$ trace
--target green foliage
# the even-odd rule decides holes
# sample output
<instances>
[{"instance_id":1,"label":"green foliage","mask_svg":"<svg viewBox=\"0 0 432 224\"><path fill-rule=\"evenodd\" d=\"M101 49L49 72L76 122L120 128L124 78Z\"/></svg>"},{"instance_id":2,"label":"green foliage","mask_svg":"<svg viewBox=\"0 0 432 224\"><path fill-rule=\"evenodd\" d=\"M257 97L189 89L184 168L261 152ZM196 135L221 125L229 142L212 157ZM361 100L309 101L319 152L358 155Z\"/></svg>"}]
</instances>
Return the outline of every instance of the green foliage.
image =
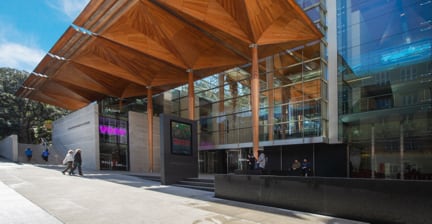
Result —
<instances>
[{"instance_id":1,"label":"green foliage","mask_svg":"<svg viewBox=\"0 0 432 224\"><path fill-rule=\"evenodd\" d=\"M69 111L60 108L23 98L15 97L15 93L29 75L27 72L8 68L0 68L0 140L12 134L17 134L20 143L40 143L40 138L44 138L49 142L51 139L51 129L47 123L51 124L53 120L55 120L69 113Z\"/></svg>"}]
</instances>

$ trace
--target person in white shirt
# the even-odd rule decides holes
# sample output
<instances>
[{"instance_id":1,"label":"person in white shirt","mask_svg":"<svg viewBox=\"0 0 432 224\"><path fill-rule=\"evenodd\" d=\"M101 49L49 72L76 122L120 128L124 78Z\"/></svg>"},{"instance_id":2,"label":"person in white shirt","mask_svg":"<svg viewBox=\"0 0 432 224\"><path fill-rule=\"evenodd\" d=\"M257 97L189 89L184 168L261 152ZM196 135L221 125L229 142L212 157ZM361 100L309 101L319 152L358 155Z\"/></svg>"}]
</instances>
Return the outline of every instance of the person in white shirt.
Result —
<instances>
[{"instance_id":1,"label":"person in white shirt","mask_svg":"<svg viewBox=\"0 0 432 224\"><path fill-rule=\"evenodd\" d=\"M73 164L74 158L74 154L73 154L74 152L71 148L66 155L63 161L63 164L68 166L62 171L63 175L69 170L69 175L72 175Z\"/></svg>"},{"instance_id":2,"label":"person in white shirt","mask_svg":"<svg viewBox=\"0 0 432 224\"><path fill-rule=\"evenodd\" d=\"M262 169L261 170L265 169L266 163L266 158L264 153L262 151L259 156L257 161L258 167L258 169Z\"/></svg>"}]
</instances>

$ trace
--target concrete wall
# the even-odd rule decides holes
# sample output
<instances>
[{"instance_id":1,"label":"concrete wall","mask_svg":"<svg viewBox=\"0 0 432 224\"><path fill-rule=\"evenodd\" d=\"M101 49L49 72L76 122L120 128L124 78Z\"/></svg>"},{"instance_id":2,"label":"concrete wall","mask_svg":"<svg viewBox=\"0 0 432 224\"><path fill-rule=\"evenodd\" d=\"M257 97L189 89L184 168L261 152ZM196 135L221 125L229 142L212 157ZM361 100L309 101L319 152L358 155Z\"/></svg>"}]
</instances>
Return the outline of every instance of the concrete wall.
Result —
<instances>
[{"instance_id":1,"label":"concrete wall","mask_svg":"<svg viewBox=\"0 0 432 224\"><path fill-rule=\"evenodd\" d=\"M41 156L42 152L45 150L45 146L42 144L25 144L19 143L18 146L18 162L24 163L43 164L50 164L57 165L62 164L62 162L64 155L51 146L48 146L49 152L50 153L49 157L48 162L44 161ZM28 147L32 149L33 153L32 159L28 162L25 153L25 151Z\"/></svg>"},{"instance_id":2,"label":"concrete wall","mask_svg":"<svg viewBox=\"0 0 432 224\"><path fill-rule=\"evenodd\" d=\"M18 162L18 139L17 135L12 135L10 136L9 136L0 141L0 156L1 156L14 162Z\"/></svg>"},{"instance_id":3,"label":"concrete wall","mask_svg":"<svg viewBox=\"0 0 432 224\"><path fill-rule=\"evenodd\" d=\"M68 149L72 149L81 148L82 150L83 168L97 170L100 168L99 159L99 131L98 106L95 102L89 105L64 117L53 122L53 144L60 154L65 155Z\"/></svg>"},{"instance_id":4,"label":"concrete wall","mask_svg":"<svg viewBox=\"0 0 432 224\"><path fill-rule=\"evenodd\" d=\"M432 206L432 181L411 181L389 180L355 179L338 178L296 177L266 176L256 175L215 175L215 197L267 205L295 210L311 212L357 220L367 221L373 223L404 223L408 224L429 223L432 218L431 210Z\"/></svg>"},{"instance_id":5,"label":"concrete wall","mask_svg":"<svg viewBox=\"0 0 432 224\"><path fill-rule=\"evenodd\" d=\"M159 117L153 117L153 170L151 170L149 156L148 133L148 122L146 113L139 113L130 111L128 115L129 117L129 149L130 171L133 172L151 172L160 173L160 126Z\"/></svg>"}]
</instances>

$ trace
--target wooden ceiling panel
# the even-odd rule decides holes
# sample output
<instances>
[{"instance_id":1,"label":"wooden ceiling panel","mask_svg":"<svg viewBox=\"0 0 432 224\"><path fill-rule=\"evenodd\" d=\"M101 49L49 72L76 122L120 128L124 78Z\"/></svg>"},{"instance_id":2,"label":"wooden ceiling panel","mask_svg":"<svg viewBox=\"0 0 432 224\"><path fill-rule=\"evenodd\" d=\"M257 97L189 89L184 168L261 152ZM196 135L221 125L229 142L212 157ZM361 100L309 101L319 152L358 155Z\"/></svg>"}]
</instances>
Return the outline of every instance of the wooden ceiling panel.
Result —
<instances>
[{"instance_id":1,"label":"wooden ceiling panel","mask_svg":"<svg viewBox=\"0 0 432 224\"><path fill-rule=\"evenodd\" d=\"M140 86L132 83L130 83L125 89L123 92L121 97L119 98L127 98L141 96L146 96L147 94L147 87ZM153 93L157 93L158 92L157 90Z\"/></svg>"},{"instance_id":2,"label":"wooden ceiling panel","mask_svg":"<svg viewBox=\"0 0 432 224\"><path fill-rule=\"evenodd\" d=\"M56 75L49 77L59 83L60 82L67 83L72 85L79 86L82 88L93 91L93 92L110 96L115 96L119 95L118 91L114 91L114 89L103 85L103 83L99 80L95 79L97 72L93 71L88 71L90 69L84 68L86 67L81 66L81 70L77 68L79 65L74 66L74 63L68 63L58 71ZM83 72L82 70L86 70L89 72L87 73Z\"/></svg>"},{"instance_id":3,"label":"wooden ceiling panel","mask_svg":"<svg viewBox=\"0 0 432 224\"><path fill-rule=\"evenodd\" d=\"M182 20L172 15L168 14L162 9L148 1L143 1L135 6L116 21L112 27L101 33L99 35L129 47L131 47L141 52L173 65L185 69L189 69L198 70L204 68L230 65L234 66L246 63L248 59L242 57L226 48L219 42L215 41L208 36L203 34L194 27Z\"/></svg>"},{"instance_id":4,"label":"wooden ceiling panel","mask_svg":"<svg viewBox=\"0 0 432 224\"><path fill-rule=\"evenodd\" d=\"M102 99L107 95L99 93L82 86L83 85L76 85L76 83L72 83L61 80L55 80L56 83L70 90L79 95L87 100L91 102L97 100Z\"/></svg>"},{"instance_id":5,"label":"wooden ceiling panel","mask_svg":"<svg viewBox=\"0 0 432 224\"><path fill-rule=\"evenodd\" d=\"M174 47L170 45L167 34L162 32L162 28L157 22L156 16L158 16L157 12L153 12L144 5L142 4L136 4L130 11L121 17L110 27L102 32L98 33L98 35L143 53L170 63L175 66L180 67L186 71L187 67L183 61L178 57L178 53L174 51ZM181 23L173 21L171 25L177 29L182 29L183 25Z\"/></svg>"},{"instance_id":6,"label":"wooden ceiling panel","mask_svg":"<svg viewBox=\"0 0 432 224\"><path fill-rule=\"evenodd\" d=\"M20 88L17 95L68 108L78 109L104 96L124 98L140 96L145 96L149 87L153 93L159 93L188 83L188 71L192 70L195 81L237 66L251 62L251 44L258 44L258 53L260 58L319 39L322 35L293 0L118 0L92 0L74 22L74 26L69 28L34 70L35 74L44 74L37 77L31 76L25 81L26 88ZM282 57L277 63L282 66L286 63ZM41 78L46 74L49 78Z\"/></svg>"},{"instance_id":7,"label":"wooden ceiling panel","mask_svg":"<svg viewBox=\"0 0 432 224\"><path fill-rule=\"evenodd\" d=\"M151 85L148 80L144 80L143 78L129 72L126 67L119 66L118 64L114 64L112 61L108 61L104 58L97 57L93 55L82 55L73 60L73 63L77 64L100 71L103 73L108 74L112 77L116 77L116 78L125 80L136 83L145 86ZM105 79L109 80L110 78L108 75ZM113 83L113 85L118 85L118 83Z\"/></svg>"},{"instance_id":8,"label":"wooden ceiling panel","mask_svg":"<svg viewBox=\"0 0 432 224\"><path fill-rule=\"evenodd\" d=\"M90 78L95 81L101 85L103 89L109 90L109 94L105 95L115 97L119 97L123 94L122 93L126 87L131 82L122 78L123 77L114 76L111 74L97 68L87 66L82 64L78 64L74 63L74 66L82 72L92 77ZM81 85L87 85L86 82L82 82Z\"/></svg>"},{"instance_id":9,"label":"wooden ceiling panel","mask_svg":"<svg viewBox=\"0 0 432 224\"><path fill-rule=\"evenodd\" d=\"M87 99L79 94L70 89L66 88L66 87L55 82L47 82L44 87L44 91L43 89L44 94L49 96L53 98L68 98L68 99L77 101L90 103L92 100Z\"/></svg>"},{"instance_id":10,"label":"wooden ceiling panel","mask_svg":"<svg viewBox=\"0 0 432 224\"><path fill-rule=\"evenodd\" d=\"M208 4L187 0L159 0L158 3L194 24L204 31L207 32L227 44L246 55L250 54L246 48L251 44L259 44L259 49L258 53L260 58L268 56L280 51L281 48L287 49L302 45L322 37L321 33L309 19L295 1L283 0L262 0L256 1L240 0L236 1L222 0L202 0ZM222 22L216 17L218 9L220 15L227 13L237 22L233 23ZM200 7L208 6L206 9L203 8L199 9L207 13L204 15L190 8L197 8L199 4ZM247 35L247 39L243 38L239 33ZM239 16L236 14L244 14L249 16Z\"/></svg>"},{"instance_id":11,"label":"wooden ceiling panel","mask_svg":"<svg viewBox=\"0 0 432 224\"><path fill-rule=\"evenodd\" d=\"M76 110L86 106L88 104L87 102L75 101L67 98L64 100L62 100L58 98L54 98L50 96L44 94L44 92L38 91L34 91L31 96L30 99L48 104L53 105L70 110Z\"/></svg>"}]
</instances>

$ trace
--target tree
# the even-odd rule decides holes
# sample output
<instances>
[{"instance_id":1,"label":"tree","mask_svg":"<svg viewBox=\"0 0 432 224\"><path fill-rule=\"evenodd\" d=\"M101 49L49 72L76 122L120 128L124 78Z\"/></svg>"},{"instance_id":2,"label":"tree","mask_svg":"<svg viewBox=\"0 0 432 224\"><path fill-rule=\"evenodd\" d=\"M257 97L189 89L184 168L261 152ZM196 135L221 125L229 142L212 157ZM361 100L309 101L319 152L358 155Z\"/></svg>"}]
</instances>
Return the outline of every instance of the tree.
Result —
<instances>
[{"instance_id":1,"label":"tree","mask_svg":"<svg viewBox=\"0 0 432 224\"><path fill-rule=\"evenodd\" d=\"M19 98L14 95L19 88L28 76L28 72L7 68L0 68L0 140L12 134L16 134L20 143L39 143L41 137L51 141L51 129L47 127L46 123L64 116L69 113L69 111L56 107L38 102L23 98Z\"/></svg>"}]
</instances>

